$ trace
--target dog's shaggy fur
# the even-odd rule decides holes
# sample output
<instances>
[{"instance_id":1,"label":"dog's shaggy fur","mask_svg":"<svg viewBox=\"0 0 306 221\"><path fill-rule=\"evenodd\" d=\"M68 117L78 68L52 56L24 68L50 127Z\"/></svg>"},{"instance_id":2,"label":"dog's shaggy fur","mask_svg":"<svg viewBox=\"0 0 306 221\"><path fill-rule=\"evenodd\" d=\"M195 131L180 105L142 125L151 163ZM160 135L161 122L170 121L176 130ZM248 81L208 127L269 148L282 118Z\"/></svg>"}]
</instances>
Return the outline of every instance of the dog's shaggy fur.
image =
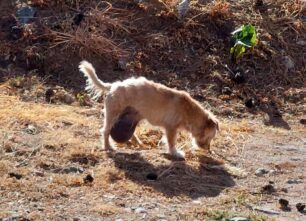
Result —
<instances>
[{"instance_id":1,"label":"dog's shaggy fur","mask_svg":"<svg viewBox=\"0 0 306 221\"><path fill-rule=\"evenodd\" d=\"M105 117L104 126L102 130L104 141L104 146L106 150L112 149L109 140L110 131L113 125L116 121L118 117L126 107L131 107L138 111L139 119L146 119L150 124L159 126L165 129L170 154L176 157L184 158L184 153L181 151L177 151L175 146L176 136L178 129L184 129L190 132L193 136L198 146L203 147L209 147L211 140L215 137L217 129L219 131L219 125L218 121L214 115L201 107L199 103L191 97L188 93L169 88L161 84L150 81L143 77L137 78L130 78L126 80L112 83L105 83L99 80L92 65L86 61L82 61L79 66L80 71L83 72L87 80L87 85L86 89L92 94L94 98L98 98L103 92L107 92L105 100Z\"/></svg>"}]
</instances>

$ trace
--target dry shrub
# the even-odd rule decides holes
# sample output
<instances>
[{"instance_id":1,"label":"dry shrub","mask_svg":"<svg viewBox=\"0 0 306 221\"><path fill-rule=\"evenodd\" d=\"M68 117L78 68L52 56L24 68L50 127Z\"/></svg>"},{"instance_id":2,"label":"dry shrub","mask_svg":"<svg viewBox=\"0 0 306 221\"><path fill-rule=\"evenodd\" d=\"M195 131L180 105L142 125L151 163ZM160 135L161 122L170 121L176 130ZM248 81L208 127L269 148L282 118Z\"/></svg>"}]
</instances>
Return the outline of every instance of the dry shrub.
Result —
<instances>
[{"instance_id":1,"label":"dry shrub","mask_svg":"<svg viewBox=\"0 0 306 221\"><path fill-rule=\"evenodd\" d=\"M128 33L130 33L130 29L126 27L128 26L123 24L127 21L129 16L126 10L113 8L111 4L107 2L103 2L107 4L106 8L101 10L100 8L99 10L99 5L90 11L90 17L89 15L90 23L90 24L100 28L104 31L106 28L110 28L113 30L118 31L122 31ZM115 16L113 15L121 15L121 17L118 16L113 18L111 15ZM126 12L127 16L122 16L122 14L125 14Z\"/></svg>"},{"instance_id":2,"label":"dry shrub","mask_svg":"<svg viewBox=\"0 0 306 221\"><path fill-rule=\"evenodd\" d=\"M216 0L212 6L209 12L207 13L209 14L211 18L216 19L220 19L229 18L231 14L230 11L230 4L224 1L220 0Z\"/></svg>"},{"instance_id":3,"label":"dry shrub","mask_svg":"<svg viewBox=\"0 0 306 221\"><path fill-rule=\"evenodd\" d=\"M302 16L306 11L306 2L302 0L293 0L291 1L283 1L282 7L285 12L286 16Z\"/></svg>"},{"instance_id":4,"label":"dry shrub","mask_svg":"<svg viewBox=\"0 0 306 221\"><path fill-rule=\"evenodd\" d=\"M60 45L64 45L64 48L68 50L71 49L74 51L78 51L81 56L86 56L87 54L94 53L98 55L112 54L118 56L123 54L122 50L111 40L106 37L102 36L99 32L95 31L94 33L89 32L89 28L83 29L79 28L71 33L58 32L54 31L51 33L55 35L54 44L50 47L52 48Z\"/></svg>"},{"instance_id":5,"label":"dry shrub","mask_svg":"<svg viewBox=\"0 0 306 221\"><path fill-rule=\"evenodd\" d=\"M103 187L104 188L109 188L111 184L115 184L118 181L124 179L124 173L116 168L111 167L107 167L103 166L102 168L100 165L100 167L96 169L95 178L95 182L99 188Z\"/></svg>"},{"instance_id":6,"label":"dry shrub","mask_svg":"<svg viewBox=\"0 0 306 221\"><path fill-rule=\"evenodd\" d=\"M75 28L71 26L72 21L68 20L63 23L63 27L64 31L57 31L51 30L50 35L52 40L51 48L59 46L63 46L64 49L68 50L77 51L81 57L85 57L93 53L97 55L110 55L116 57L127 56L127 51L123 49L116 43L114 39L116 34L117 36L119 32L129 33L129 29L123 24L122 20L129 20L124 17L116 17L117 12L121 10L121 14L124 14L121 9L114 9L111 4L107 2L102 2L106 4L105 8L101 9L99 4L94 8L90 9L90 10L85 16L80 25Z\"/></svg>"}]
</instances>

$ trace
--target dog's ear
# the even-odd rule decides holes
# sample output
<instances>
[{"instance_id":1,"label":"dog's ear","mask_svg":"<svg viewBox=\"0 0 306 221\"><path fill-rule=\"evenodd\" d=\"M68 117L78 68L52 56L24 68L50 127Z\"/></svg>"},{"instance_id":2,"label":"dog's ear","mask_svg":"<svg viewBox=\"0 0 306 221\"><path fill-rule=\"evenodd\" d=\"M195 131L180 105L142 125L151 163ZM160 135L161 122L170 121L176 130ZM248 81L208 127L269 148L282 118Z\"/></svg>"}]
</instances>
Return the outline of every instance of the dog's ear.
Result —
<instances>
[{"instance_id":1,"label":"dog's ear","mask_svg":"<svg viewBox=\"0 0 306 221\"><path fill-rule=\"evenodd\" d=\"M216 128L219 132L219 121L217 119L213 118L208 118L206 122L207 127L210 128Z\"/></svg>"}]
</instances>

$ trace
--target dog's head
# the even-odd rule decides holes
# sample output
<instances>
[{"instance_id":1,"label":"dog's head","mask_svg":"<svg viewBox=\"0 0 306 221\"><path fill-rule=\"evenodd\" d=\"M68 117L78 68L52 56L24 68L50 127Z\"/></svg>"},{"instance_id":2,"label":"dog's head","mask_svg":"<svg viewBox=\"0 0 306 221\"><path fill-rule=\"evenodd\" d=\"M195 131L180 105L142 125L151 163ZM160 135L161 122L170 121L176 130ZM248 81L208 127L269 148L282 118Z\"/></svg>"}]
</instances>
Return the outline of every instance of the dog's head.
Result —
<instances>
[{"instance_id":1,"label":"dog's head","mask_svg":"<svg viewBox=\"0 0 306 221\"><path fill-rule=\"evenodd\" d=\"M198 131L195 135L195 140L197 144L200 148L207 149L211 148L210 147L210 144L212 140L216 135L217 131L219 131L219 122L213 115L211 116L207 116L209 117L202 120L202 124L200 127Z\"/></svg>"}]
</instances>

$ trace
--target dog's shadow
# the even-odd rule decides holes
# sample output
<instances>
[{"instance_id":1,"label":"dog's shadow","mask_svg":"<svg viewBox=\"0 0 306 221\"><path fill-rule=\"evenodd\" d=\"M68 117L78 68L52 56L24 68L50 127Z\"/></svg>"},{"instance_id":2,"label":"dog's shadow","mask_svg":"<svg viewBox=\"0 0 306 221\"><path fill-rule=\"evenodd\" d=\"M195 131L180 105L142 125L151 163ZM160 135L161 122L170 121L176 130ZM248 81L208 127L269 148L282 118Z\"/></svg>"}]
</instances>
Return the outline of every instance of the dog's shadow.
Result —
<instances>
[{"instance_id":1,"label":"dog's shadow","mask_svg":"<svg viewBox=\"0 0 306 221\"><path fill-rule=\"evenodd\" d=\"M119 169L124 171L127 178L138 184L149 186L169 197L176 196L186 196L194 199L202 196L209 197L214 197L219 195L226 188L234 186L235 182L229 173L222 167L220 162L204 156L199 157L200 163L197 168L187 165L185 161L174 161L167 165L163 165L155 166L142 157L140 153L132 153L114 152L107 155L114 160L115 166Z\"/></svg>"}]
</instances>

